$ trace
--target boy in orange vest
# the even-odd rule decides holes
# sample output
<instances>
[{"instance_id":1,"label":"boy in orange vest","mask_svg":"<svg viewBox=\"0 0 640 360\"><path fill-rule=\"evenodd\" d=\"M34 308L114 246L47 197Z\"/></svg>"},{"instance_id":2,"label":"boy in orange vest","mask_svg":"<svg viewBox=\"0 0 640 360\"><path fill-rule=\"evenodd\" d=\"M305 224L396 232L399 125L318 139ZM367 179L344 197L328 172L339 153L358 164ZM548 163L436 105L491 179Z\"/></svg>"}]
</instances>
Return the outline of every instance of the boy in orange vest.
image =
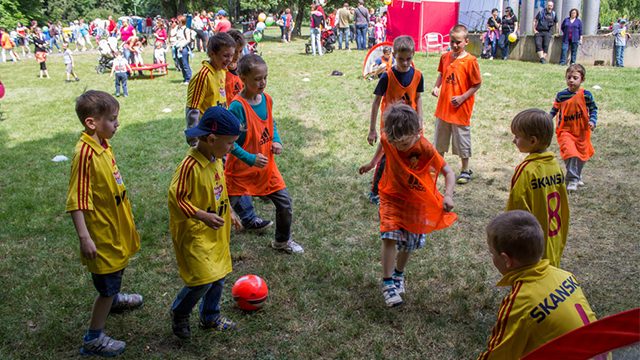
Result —
<instances>
[{"instance_id":1,"label":"boy in orange vest","mask_svg":"<svg viewBox=\"0 0 640 360\"><path fill-rule=\"evenodd\" d=\"M387 69L382 75L374 92L375 97L372 106L370 120L370 129L367 140L372 147L377 140L376 124L379 107L382 114L381 119L381 130L384 126L383 120L385 108L391 105L400 103L408 105L417 112L420 125L422 129L422 106L421 93L424 92L424 81L421 72L412 66L412 61L415 54L415 44L413 40L410 36L400 36L394 40L393 47L393 58L395 59L396 65ZM377 205L379 204L378 186L385 165L386 157L383 155L376 170L369 198L371 202ZM379 145L377 151L381 150Z\"/></svg>"},{"instance_id":2,"label":"boy in orange vest","mask_svg":"<svg viewBox=\"0 0 640 360\"><path fill-rule=\"evenodd\" d=\"M243 34L237 30L230 30L228 33L236 43L235 52L233 58L228 66L228 70L226 74L225 91L228 103L230 103L242 89L242 82L237 72L237 62L242 56L243 50L246 45L246 40Z\"/></svg>"},{"instance_id":3,"label":"boy in orange vest","mask_svg":"<svg viewBox=\"0 0 640 360\"><path fill-rule=\"evenodd\" d=\"M440 61L438 69L439 75L432 91L432 95L439 98L435 114L435 123L434 146L442 157L448 151L450 140L452 144L452 153L458 155L461 159L461 173L457 180L458 185L469 183L472 173L469 167L469 159L472 155L471 150L470 121L474 103L474 95L481 85L481 76L476 58L464 50L469 41L467 28L462 25L455 25L450 32L450 45L452 50L442 55Z\"/></svg>"},{"instance_id":4,"label":"boy in orange vest","mask_svg":"<svg viewBox=\"0 0 640 360\"><path fill-rule=\"evenodd\" d=\"M292 208L289 194L275 161L274 155L283 154L282 146L272 114L272 98L264 92L267 82L268 70L267 65L259 55L250 54L241 58L238 63L238 72L243 83L243 89L230 104L229 109L238 119L247 131L239 137L226 165L225 174L230 202L242 220L244 228L253 225L246 222L252 218L262 221L255 215L251 201L240 200L244 195L265 197L271 200L276 208L276 224L275 239L272 243L272 248L290 253L304 253L303 248L291 239Z\"/></svg>"},{"instance_id":5,"label":"boy in orange vest","mask_svg":"<svg viewBox=\"0 0 640 360\"><path fill-rule=\"evenodd\" d=\"M582 170L587 160L595 153L591 141L591 132L596 128L597 114L597 108L592 95L588 90L580 88L585 79L586 68L579 64L575 64L568 67L566 71L566 81L568 88L558 93L550 114L554 118L557 114L556 134L561 154L566 166L566 175L567 191L576 191L579 185L584 185L582 178Z\"/></svg>"},{"instance_id":6,"label":"boy in orange vest","mask_svg":"<svg viewBox=\"0 0 640 360\"><path fill-rule=\"evenodd\" d=\"M453 192L455 184L455 175L432 145L423 137L420 118L417 112L409 106L402 104L388 108L383 116L384 124L382 129L381 144L377 149L373 159L358 170L360 174L368 172L380 161L382 154L386 154L387 159L380 185L380 227L382 242L381 256L383 276L382 291L387 307L400 306L403 302L400 294L405 292L404 270L412 251L424 247L425 234L448 227L457 219L457 214L448 212L453 209ZM445 193L444 198L436 186L437 179L441 171L445 178Z\"/></svg>"}]
</instances>

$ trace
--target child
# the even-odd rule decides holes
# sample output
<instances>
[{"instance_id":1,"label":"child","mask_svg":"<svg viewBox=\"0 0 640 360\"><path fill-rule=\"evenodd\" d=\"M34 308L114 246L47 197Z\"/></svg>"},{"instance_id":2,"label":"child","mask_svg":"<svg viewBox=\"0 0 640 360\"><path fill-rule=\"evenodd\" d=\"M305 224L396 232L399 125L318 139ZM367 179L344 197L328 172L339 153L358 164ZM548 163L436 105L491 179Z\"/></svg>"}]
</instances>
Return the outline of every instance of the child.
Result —
<instances>
[{"instance_id":1,"label":"child","mask_svg":"<svg viewBox=\"0 0 640 360\"><path fill-rule=\"evenodd\" d=\"M164 64L166 63L165 58L166 49L162 46L165 45L160 41L156 41L156 47L154 51L154 58L157 64ZM166 67L161 67L159 73L162 74L166 74Z\"/></svg>"},{"instance_id":2,"label":"child","mask_svg":"<svg viewBox=\"0 0 640 360\"><path fill-rule=\"evenodd\" d=\"M426 233L448 227L457 219L457 215L449 212L454 208L452 199L455 183L455 175L435 149L422 135L421 121L417 112L409 106L402 104L389 108L384 114L384 124L381 138L382 150L379 146L372 160L359 169L360 175L369 171L379 162L383 152L387 155L383 178L380 184L380 227L382 242L381 256L383 276L382 291L387 307L400 306L403 302L400 294L405 292L404 270L412 251L423 247ZM437 179L440 172L445 176L445 196L441 195L436 186Z\"/></svg>"},{"instance_id":3,"label":"child","mask_svg":"<svg viewBox=\"0 0 640 360\"><path fill-rule=\"evenodd\" d=\"M272 114L272 98L263 91L267 85L268 67L261 57L255 54L249 54L241 58L238 63L238 71L244 86L243 89L230 105L229 109L240 121L247 131L240 136L234 149L229 156L225 171L230 201L243 223L243 227L257 231L262 231L271 226L273 222L260 220L254 212L250 196L261 196L270 199L276 207L276 222L275 241L271 243L272 248L290 253L304 253L303 248L291 239L292 208L289 194L275 161L274 155L283 154L282 146Z\"/></svg>"},{"instance_id":4,"label":"child","mask_svg":"<svg viewBox=\"0 0 640 360\"><path fill-rule=\"evenodd\" d=\"M486 228L488 246L494 265L503 276L496 286L510 286L511 290L501 303L497 322L492 331L487 351L479 356L478 360L503 359L518 359L542 345L566 333L596 320L595 315L592 311L575 276L570 273L550 265L548 260L541 260L544 246L543 232L536 218L528 212L517 210L503 213L494 218Z\"/></svg>"},{"instance_id":5,"label":"child","mask_svg":"<svg viewBox=\"0 0 640 360\"><path fill-rule=\"evenodd\" d=\"M237 72L237 62L242 56L243 49L246 45L246 40L243 34L237 30L231 30L227 33L232 37L236 44L235 52L232 60L228 67L228 72L226 73L225 90L225 95L230 103L235 97L242 89L242 82Z\"/></svg>"},{"instance_id":6,"label":"child","mask_svg":"<svg viewBox=\"0 0 640 360\"><path fill-rule=\"evenodd\" d=\"M70 213L79 238L82 262L92 274L93 283L99 294L96 298L93 306L90 324L81 349L81 354L111 356L124 352L126 343L109 338L101 330L109 313L141 307L144 298L137 294L120 294L123 272L129 261L130 257L137 253L140 247L139 236L135 228L128 194L115 161L113 151L108 139L112 138L120 124L118 120L119 106L117 100L105 92L89 90L76 99L76 112L85 129L74 150L66 207L66 212Z\"/></svg>"},{"instance_id":7,"label":"child","mask_svg":"<svg viewBox=\"0 0 640 360\"><path fill-rule=\"evenodd\" d=\"M590 92L580 87L585 79L586 70L581 64L573 64L566 69L566 82L568 88L558 93L550 114L554 118L557 114L557 123L556 132L562 158L565 162L567 173L566 183L568 191L576 191L579 185L584 185L582 178L582 170L584 165L595 152L591 143L591 132L596 128L597 114L597 107Z\"/></svg>"},{"instance_id":8,"label":"child","mask_svg":"<svg viewBox=\"0 0 640 360\"><path fill-rule=\"evenodd\" d=\"M618 23L614 24L613 31L605 36L615 36L615 63L617 67L624 67L623 63L624 61L624 53L626 46L627 38L631 39L631 34L627 30L626 24L628 20L624 19L620 19Z\"/></svg>"},{"instance_id":9,"label":"child","mask_svg":"<svg viewBox=\"0 0 640 360\"><path fill-rule=\"evenodd\" d=\"M234 148L234 143L242 131L239 121L227 110L217 105L205 111L197 126L184 131L188 136L198 139L196 146L189 149L186 157L176 169L168 193L168 206L170 214L170 229L178 265L179 273L185 284L171 307L172 331L179 338L186 339L191 336L189 317L194 306L202 299L200 307L200 326L205 329L213 329L224 331L234 329L236 324L220 314L219 304L226 276L232 271L230 251L229 247L231 222L238 228L240 224L231 211L225 181L222 158Z\"/></svg>"},{"instance_id":10,"label":"child","mask_svg":"<svg viewBox=\"0 0 640 360\"><path fill-rule=\"evenodd\" d=\"M13 62L17 62L17 57L15 56L13 48L14 48L14 44L10 36L4 28L0 28L0 42L2 50L2 63L6 62L6 52L8 51L11 57Z\"/></svg>"},{"instance_id":11,"label":"child","mask_svg":"<svg viewBox=\"0 0 640 360\"><path fill-rule=\"evenodd\" d=\"M66 69L66 79L65 84L71 83L70 82L70 75L74 75L75 81L79 81L80 80L75 73L73 69L74 67L74 62L71 50L67 48L69 44L67 42L63 42L62 47L64 51L63 54L65 67Z\"/></svg>"},{"instance_id":12,"label":"child","mask_svg":"<svg viewBox=\"0 0 640 360\"><path fill-rule=\"evenodd\" d=\"M143 47L142 40L141 42L140 37L134 44L133 48L132 46L133 64L137 67L143 67L144 65L142 57Z\"/></svg>"},{"instance_id":13,"label":"child","mask_svg":"<svg viewBox=\"0 0 640 360\"><path fill-rule=\"evenodd\" d=\"M450 140L452 144L452 153L458 155L461 159L461 173L457 180L457 184L465 184L469 182L473 173L469 167L469 159L472 154L471 149L470 120L475 99L474 95L481 85L481 76L476 58L464 50L469 41L467 28L462 25L455 25L450 32L450 46L452 50L442 55L440 61L438 69L439 75L432 91L432 96L439 97L436 112L434 143L435 147L442 156L448 151Z\"/></svg>"},{"instance_id":14,"label":"child","mask_svg":"<svg viewBox=\"0 0 640 360\"><path fill-rule=\"evenodd\" d=\"M128 97L128 92L127 83L128 75L132 70L129 64L123 55L122 51L119 50L115 52L115 59L113 60L112 69L110 76L110 78L113 77L114 73L116 74L115 84L116 92L116 97L120 97L120 86L122 86L124 97Z\"/></svg>"},{"instance_id":15,"label":"child","mask_svg":"<svg viewBox=\"0 0 640 360\"><path fill-rule=\"evenodd\" d=\"M198 122L202 114L209 108L213 106L218 106L227 107L227 101L225 91L226 70L233 58L236 48L236 43L230 35L222 31L210 38L207 44L207 53L209 57L209 61L203 61L201 70L191 80L188 85L187 103L185 112L187 129L194 127ZM197 140L188 136L186 138L187 142L190 146L194 146Z\"/></svg>"},{"instance_id":16,"label":"child","mask_svg":"<svg viewBox=\"0 0 640 360\"><path fill-rule=\"evenodd\" d=\"M367 30L367 38L368 42L367 43L368 48L369 48L373 47L376 43L376 30L375 23L371 21L370 20Z\"/></svg>"},{"instance_id":17,"label":"child","mask_svg":"<svg viewBox=\"0 0 640 360\"><path fill-rule=\"evenodd\" d=\"M375 40L376 44L383 42L384 36L384 26L382 23L381 18L377 18L377 21L375 25Z\"/></svg>"},{"instance_id":18,"label":"child","mask_svg":"<svg viewBox=\"0 0 640 360\"><path fill-rule=\"evenodd\" d=\"M420 71L411 66L412 61L415 54L415 44L413 40L410 36L400 36L395 39L393 43L393 56L397 65L390 68L380 76L380 80L374 91L375 96L372 106L370 120L370 130L367 139L370 145L373 145L377 140L376 122L379 108L382 115L380 120L381 124L380 129L384 127L383 121L385 108L392 104L401 103L409 105L417 112L420 123L420 127L422 130L422 106L421 93L424 92L424 80ZM386 157L383 155L377 167L374 177L373 183L369 197L370 202L379 205L378 185L385 165ZM379 144L377 152L381 145Z\"/></svg>"},{"instance_id":19,"label":"child","mask_svg":"<svg viewBox=\"0 0 640 360\"><path fill-rule=\"evenodd\" d=\"M368 78L369 80L373 80L374 78L378 78L395 64L395 60L391 54L391 48L387 46L383 46L383 54L380 58L376 59L373 65L372 64L371 72L375 74Z\"/></svg>"},{"instance_id":20,"label":"child","mask_svg":"<svg viewBox=\"0 0 640 360\"><path fill-rule=\"evenodd\" d=\"M533 213L538 220L544 232L545 244L542 259L549 259L551 265L558 267L560 262L567 237L569 222L569 208L563 173L552 152L547 150L552 140L554 127L552 118L542 110L536 109L528 109L516 115L511 124L511 130L514 135L513 142L522 153L530 153L516 169L511 182L511 188L506 211L515 210L523 210Z\"/></svg>"}]
</instances>

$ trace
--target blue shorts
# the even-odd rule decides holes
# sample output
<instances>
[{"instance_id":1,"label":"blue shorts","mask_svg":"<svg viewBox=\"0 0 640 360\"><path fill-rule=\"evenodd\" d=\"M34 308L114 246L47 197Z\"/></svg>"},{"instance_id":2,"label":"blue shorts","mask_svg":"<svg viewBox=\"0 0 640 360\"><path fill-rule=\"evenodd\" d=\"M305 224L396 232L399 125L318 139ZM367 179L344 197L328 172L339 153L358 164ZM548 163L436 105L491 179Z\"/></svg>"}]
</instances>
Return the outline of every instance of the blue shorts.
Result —
<instances>
[{"instance_id":1,"label":"blue shorts","mask_svg":"<svg viewBox=\"0 0 640 360\"><path fill-rule=\"evenodd\" d=\"M120 292L121 288L122 281L122 277L124 269L110 274L92 274L92 278L94 286L102 298L103 297L109 297L114 296Z\"/></svg>"},{"instance_id":2,"label":"blue shorts","mask_svg":"<svg viewBox=\"0 0 640 360\"><path fill-rule=\"evenodd\" d=\"M386 240L392 240L397 242L397 250L404 252L411 252L417 249L420 249L424 247L425 239L426 238L425 234L417 234L411 233L406 230L401 228L401 229L384 232L381 232L381 239Z\"/></svg>"}]
</instances>

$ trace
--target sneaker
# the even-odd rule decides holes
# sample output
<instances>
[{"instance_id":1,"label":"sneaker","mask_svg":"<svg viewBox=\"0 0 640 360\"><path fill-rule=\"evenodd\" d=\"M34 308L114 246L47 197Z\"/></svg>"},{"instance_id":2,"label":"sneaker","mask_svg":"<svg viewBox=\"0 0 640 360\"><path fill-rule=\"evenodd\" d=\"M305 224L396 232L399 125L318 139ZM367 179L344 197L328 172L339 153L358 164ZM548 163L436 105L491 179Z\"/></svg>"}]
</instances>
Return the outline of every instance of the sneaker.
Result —
<instances>
[{"instance_id":1,"label":"sneaker","mask_svg":"<svg viewBox=\"0 0 640 360\"><path fill-rule=\"evenodd\" d=\"M175 314L172 309L170 313L172 322L172 331L174 335L181 339L186 339L190 338L191 334L189 319L189 315L181 315Z\"/></svg>"},{"instance_id":2,"label":"sneaker","mask_svg":"<svg viewBox=\"0 0 640 360\"><path fill-rule=\"evenodd\" d=\"M373 204L379 206L380 202L380 198L378 194L375 194L371 192L370 193L368 197L368 200Z\"/></svg>"},{"instance_id":3,"label":"sneaker","mask_svg":"<svg viewBox=\"0 0 640 360\"><path fill-rule=\"evenodd\" d=\"M144 301L142 296L138 294L118 294L117 302L111 305L111 313L118 313L122 312L126 310L132 310L138 308L142 305Z\"/></svg>"},{"instance_id":4,"label":"sneaker","mask_svg":"<svg viewBox=\"0 0 640 360\"><path fill-rule=\"evenodd\" d=\"M273 241L271 245L272 248L277 250L281 250L291 254L294 253L304 253L304 251L302 247L291 239L290 239L286 242L279 242Z\"/></svg>"},{"instance_id":5,"label":"sneaker","mask_svg":"<svg viewBox=\"0 0 640 360\"><path fill-rule=\"evenodd\" d=\"M405 292L405 283L404 276L401 276L393 275L392 278L398 294L406 293Z\"/></svg>"},{"instance_id":6,"label":"sneaker","mask_svg":"<svg viewBox=\"0 0 640 360\"><path fill-rule=\"evenodd\" d=\"M382 291L387 307L395 307L401 305L402 305L403 301L394 285L387 285L383 284Z\"/></svg>"},{"instance_id":7,"label":"sneaker","mask_svg":"<svg viewBox=\"0 0 640 360\"><path fill-rule=\"evenodd\" d=\"M568 192L569 191L576 191L578 187L578 182L576 181L570 181L566 188Z\"/></svg>"},{"instance_id":8,"label":"sneaker","mask_svg":"<svg viewBox=\"0 0 640 360\"><path fill-rule=\"evenodd\" d=\"M71 81L70 80L66 80L65 83L66 84L70 83Z\"/></svg>"},{"instance_id":9,"label":"sneaker","mask_svg":"<svg viewBox=\"0 0 640 360\"><path fill-rule=\"evenodd\" d=\"M579 186L583 186L586 184L581 180L579 180L578 183Z\"/></svg>"},{"instance_id":10,"label":"sneaker","mask_svg":"<svg viewBox=\"0 0 640 360\"><path fill-rule=\"evenodd\" d=\"M200 318L200 327L206 330L210 329L214 329L218 331L227 331L232 330L236 328L236 323L235 323L227 318L219 315L217 318L212 321L206 321Z\"/></svg>"},{"instance_id":11,"label":"sneaker","mask_svg":"<svg viewBox=\"0 0 640 360\"><path fill-rule=\"evenodd\" d=\"M75 80L76 82L80 81L80 79L76 77Z\"/></svg>"},{"instance_id":12,"label":"sneaker","mask_svg":"<svg viewBox=\"0 0 640 360\"><path fill-rule=\"evenodd\" d=\"M80 351L82 355L114 356L121 353L125 351L126 343L122 341L115 340L107 336L102 332L99 337L93 340L84 343Z\"/></svg>"},{"instance_id":13,"label":"sneaker","mask_svg":"<svg viewBox=\"0 0 640 360\"><path fill-rule=\"evenodd\" d=\"M541 58L540 61L541 64L545 64L547 63L547 59L545 58Z\"/></svg>"},{"instance_id":14,"label":"sneaker","mask_svg":"<svg viewBox=\"0 0 640 360\"><path fill-rule=\"evenodd\" d=\"M273 223L272 221L266 221L257 217L246 226L243 226L244 230L252 232L263 232L271 227L272 227Z\"/></svg>"},{"instance_id":15,"label":"sneaker","mask_svg":"<svg viewBox=\"0 0 640 360\"><path fill-rule=\"evenodd\" d=\"M469 182L473 173L471 170L462 170L458 178L457 179L457 184L465 184Z\"/></svg>"}]
</instances>

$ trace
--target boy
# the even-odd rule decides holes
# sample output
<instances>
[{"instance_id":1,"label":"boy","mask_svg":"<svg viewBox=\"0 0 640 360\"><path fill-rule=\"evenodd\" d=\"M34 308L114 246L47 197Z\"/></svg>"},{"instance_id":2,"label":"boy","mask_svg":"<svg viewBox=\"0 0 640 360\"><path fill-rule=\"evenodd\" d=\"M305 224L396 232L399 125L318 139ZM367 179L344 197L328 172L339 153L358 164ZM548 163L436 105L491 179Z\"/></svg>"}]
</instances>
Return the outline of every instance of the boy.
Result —
<instances>
[{"instance_id":1,"label":"boy","mask_svg":"<svg viewBox=\"0 0 640 360\"><path fill-rule=\"evenodd\" d=\"M452 50L442 55L440 61L438 69L439 74L432 91L433 96L438 97L438 101L435 116L435 123L434 146L442 157L448 151L450 141L452 145L452 153L458 155L461 159L461 173L457 180L457 184L465 184L469 182L473 173L469 167L469 159L472 154L471 149L470 120L475 98L474 94L481 87L481 76L476 58L464 50L469 41L467 28L462 25L455 25L450 32L450 46Z\"/></svg>"},{"instance_id":2,"label":"boy","mask_svg":"<svg viewBox=\"0 0 640 360\"><path fill-rule=\"evenodd\" d=\"M0 43L2 54L2 62L5 63L6 61L6 52L8 51L11 57L13 62L17 62L17 57L15 56L13 48L14 48L14 44L10 36L4 28L0 28Z\"/></svg>"},{"instance_id":3,"label":"boy","mask_svg":"<svg viewBox=\"0 0 640 360\"><path fill-rule=\"evenodd\" d=\"M626 24L628 20L624 19L620 19L618 23L614 24L613 31L605 36L615 36L615 63L617 67L624 67L623 63L624 61L624 54L627 42L627 38L631 39L631 34L627 30Z\"/></svg>"},{"instance_id":4,"label":"boy","mask_svg":"<svg viewBox=\"0 0 640 360\"><path fill-rule=\"evenodd\" d=\"M585 79L586 70L581 64L573 64L567 68L566 77L567 89L558 93L550 114L554 118L557 114L557 122L556 133L562 158L565 162L567 173L567 191L576 191L579 185L584 185L582 178L582 170L584 165L595 152L591 143L591 132L596 128L597 114L597 107L590 92L580 87Z\"/></svg>"},{"instance_id":5,"label":"boy","mask_svg":"<svg viewBox=\"0 0 640 360\"><path fill-rule=\"evenodd\" d=\"M202 62L203 65L200 71L189 82L185 115L186 119L187 129L194 127L204 112L209 108L213 106L218 106L227 107L227 102L225 90L225 83L227 67L230 64L235 53L236 44L232 37L227 33L221 32L210 38L207 45L207 53L210 59ZM193 147L197 140L188 136L186 138L188 144Z\"/></svg>"},{"instance_id":6,"label":"boy","mask_svg":"<svg viewBox=\"0 0 640 360\"><path fill-rule=\"evenodd\" d=\"M542 227L545 241L542 259L549 259L551 265L558 267L560 263L568 232L569 220L569 208L564 176L552 152L547 150L553 136L554 127L552 118L542 110L536 109L528 109L516 115L511 124L511 130L514 135L513 142L521 153L530 153L516 169L511 182L511 188L506 211L515 210L524 210L534 214Z\"/></svg>"},{"instance_id":7,"label":"boy","mask_svg":"<svg viewBox=\"0 0 640 360\"><path fill-rule=\"evenodd\" d=\"M263 91L267 85L268 67L261 57L255 54L242 56L238 63L238 72L243 83L243 89L230 105L229 110L236 116L247 131L239 137L236 148L230 153L234 156L229 156L225 170L230 201L242 221L245 228L254 229L265 229L271 226L273 222L262 220L256 216L250 196L259 196L269 198L276 206L276 223L275 240L271 243L272 248L290 253L304 253L303 248L291 239L292 209L290 196L275 161L274 155L283 154L282 146L272 114L272 98Z\"/></svg>"},{"instance_id":8,"label":"boy","mask_svg":"<svg viewBox=\"0 0 640 360\"><path fill-rule=\"evenodd\" d=\"M381 113L380 128L384 127L383 121L385 108L392 104L403 103L412 107L417 112L421 130L422 128L422 106L421 93L424 92L424 81L421 72L411 65L415 52L415 44L413 40L410 36L400 36L395 39L393 45L393 58L395 59L396 65L387 69L380 77L379 83L374 91L374 100L372 104L370 120L370 129L367 140L372 147L377 140L376 122L379 108ZM369 197L370 202L379 205L378 185L385 165L385 156L383 155L374 175L373 183ZM376 152L381 150L380 143Z\"/></svg>"},{"instance_id":9,"label":"boy","mask_svg":"<svg viewBox=\"0 0 640 360\"><path fill-rule=\"evenodd\" d=\"M366 79L372 80L375 78L379 78L389 69L395 64L395 60L392 55L392 51L390 47L386 46L383 46L383 54L380 58L376 59L374 63L371 67L371 76Z\"/></svg>"},{"instance_id":10,"label":"boy","mask_svg":"<svg viewBox=\"0 0 640 360\"><path fill-rule=\"evenodd\" d=\"M488 246L494 265L503 276L496 286L511 286L511 291L501 302L497 323L494 327L488 345L488 350L479 356L478 360L503 359L518 359L542 345L566 333L596 320L595 316L590 307L575 276L570 273L550 265L548 260L541 260L544 246L544 238L542 229L536 218L528 212L517 210L500 214L491 221L486 229Z\"/></svg>"},{"instance_id":11,"label":"boy","mask_svg":"<svg viewBox=\"0 0 640 360\"><path fill-rule=\"evenodd\" d=\"M246 45L246 40L243 34L237 30L230 30L228 33L236 43L235 52L232 60L228 67L228 70L226 74L225 89L226 96L229 104L235 97L242 89L242 82L237 72L237 62L242 56L243 49Z\"/></svg>"},{"instance_id":12,"label":"boy","mask_svg":"<svg viewBox=\"0 0 640 360\"><path fill-rule=\"evenodd\" d=\"M140 247L139 236L135 228L128 194L115 161L113 151L108 139L112 138L120 124L118 120L119 104L113 96L101 91L89 90L76 99L76 111L84 130L74 150L66 207L66 212L70 213L79 238L82 262L92 274L93 283L99 294L96 298L93 306L90 324L81 349L81 354L90 355L112 356L123 352L126 346L124 342L112 339L103 333L102 329L109 312L120 311L141 307L144 298L137 294L120 294L123 272L131 256L137 253Z\"/></svg>"},{"instance_id":13,"label":"boy","mask_svg":"<svg viewBox=\"0 0 640 360\"><path fill-rule=\"evenodd\" d=\"M379 162L383 151L387 156L383 178L380 185L380 227L382 242L381 256L383 273L382 294L388 307L400 306L403 302L400 294L405 292L404 270L412 251L423 247L426 233L448 227L457 219L457 214L449 213L453 208L453 192L455 184L455 175L434 148L422 135L421 121L417 112L409 106L403 104L390 107L384 114L384 125L382 129L381 143L371 161L359 169L360 175L369 171ZM445 176L445 196L441 195L436 186L437 179L440 172Z\"/></svg>"},{"instance_id":14,"label":"boy","mask_svg":"<svg viewBox=\"0 0 640 360\"><path fill-rule=\"evenodd\" d=\"M65 84L71 83L70 82L70 75L74 75L75 81L79 81L80 80L75 73L73 69L74 67L74 62L71 50L69 49L68 48L68 42L63 42L62 46L64 53L63 51L64 62L66 70L66 79Z\"/></svg>"},{"instance_id":15,"label":"boy","mask_svg":"<svg viewBox=\"0 0 640 360\"><path fill-rule=\"evenodd\" d=\"M200 328L224 331L234 329L236 324L220 314L219 302L226 277L232 270L229 246L231 222L238 228L239 222L231 212L225 181L222 158L234 148L234 143L242 131L239 121L225 108L216 106L205 111L197 126L184 131L188 136L198 139L196 146L189 149L186 157L176 169L168 193L168 206L170 214L170 229L178 265L179 273L185 284L171 307L172 331L178 338L186 339L191 336L189 317L193 308L201 298L200 313Z\"/></svg>"},{"instance_id":16,"label":"boy","mask_svg":"<svg viewBox=\"0 0 640 360\"><path fill-rule=\"evenodd\" d=\"M113 61L111 74L110 75L110 79L114 74L116 75L115 82L115 93L116 97L120 97L120 88L122 84L122 86L124 97L128 97L128 89L127 84L128 74L132 72L132 70L127 60L125 59L121 50L117 50L114 54L115 58Z\"/></svg>"}]
</instances>

